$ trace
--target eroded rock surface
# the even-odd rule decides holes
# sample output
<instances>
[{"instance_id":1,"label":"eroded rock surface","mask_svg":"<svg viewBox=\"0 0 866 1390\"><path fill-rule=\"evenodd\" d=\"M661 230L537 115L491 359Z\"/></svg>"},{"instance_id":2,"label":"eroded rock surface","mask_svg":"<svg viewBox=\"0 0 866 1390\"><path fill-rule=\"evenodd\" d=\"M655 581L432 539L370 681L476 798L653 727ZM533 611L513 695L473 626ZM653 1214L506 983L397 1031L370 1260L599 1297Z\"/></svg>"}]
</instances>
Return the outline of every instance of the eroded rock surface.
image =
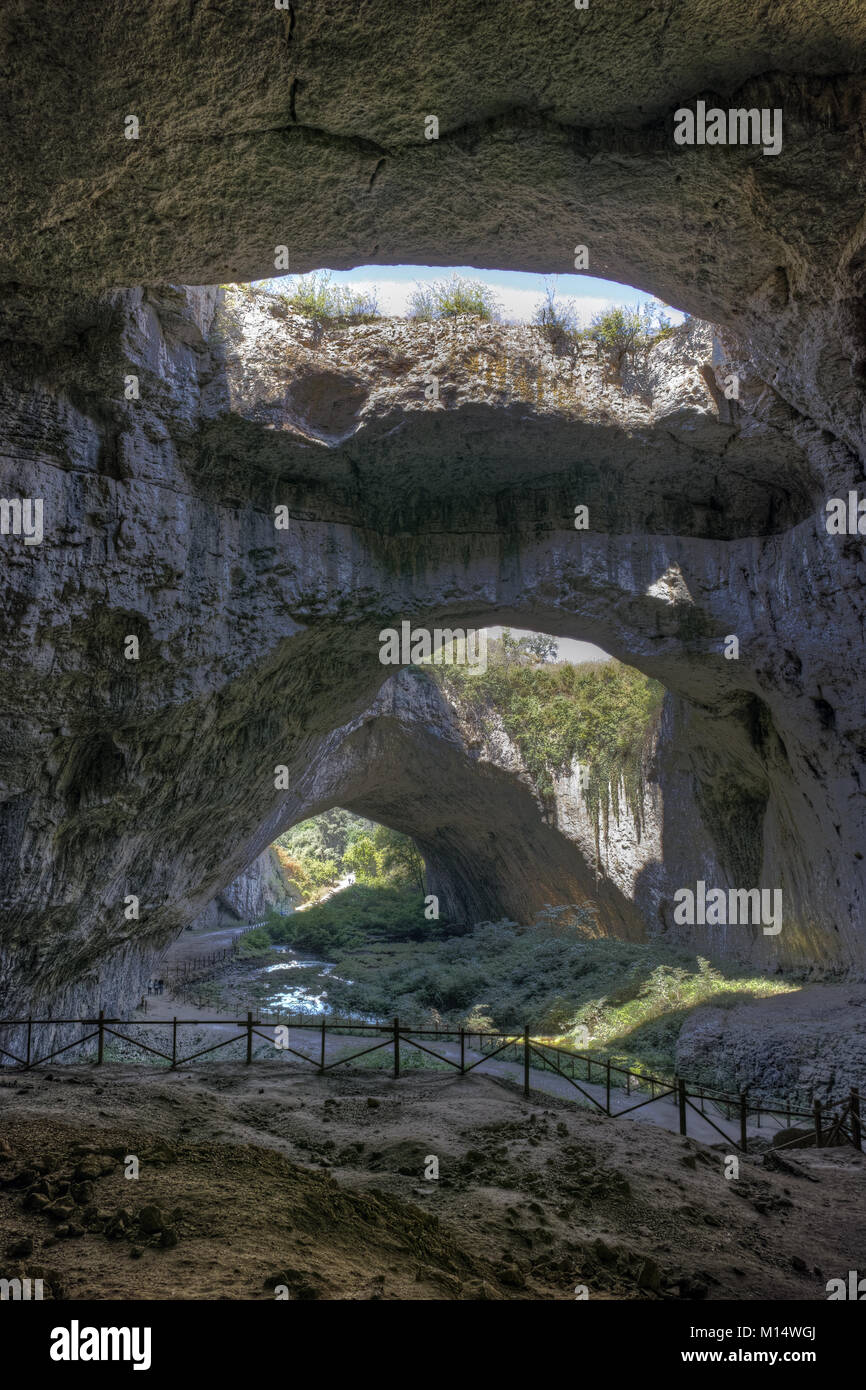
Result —
<instances>
[{"instance_id":1,"label":"eroded rock surface","mask_svg":"<svg viewBox=\"0 0 866 1390\"><path fill-rule=\"evenodd\" d=\"M195 929L210 930L236 923L246 924L262 919L271 907L281 912L291 910L299 896L291 890L284 871L274 850L270 848L265 851L235 879L216 895L192 925Z\"/></svg>"},{"instance_id":2,"label":"eroded rock surface","mask_svg":"<svg viewBox=\"0 0 866 1390\"><path fill-rule=\"evenodd\" d=\"M764 375L790 403L851 443L864 441L864 165L862 154L866 17L856 4L830 0L816 17L812 0L769 6L750 0L733 7L627 1L580 10L556 0L487 10L456 0L413 12L397 0L371 0L359 11L300 0L284 9L236 1L184 9L156 0L134 26L119 0L82 0L74 12L19 0L2 18L4 209L0 223L0 281L64 293L143 283L222 283L272 275L278 246L287 248L291 271L372 263L463 264L549 271L572 270L576 243L590 248L590 273L648 288L669 302L750 335ZM781 110L783 151L768 158L759 145L678 147L673 138L676 111L701 99L719 107Z\"/></svg>"},{"instance_id":3,"label":"eroded rock surface","mask_svg":"<svg viewBox=\"0 0 866 1390\"><path fill-rule=\"evenodd\" d=\"M1 804L3 1009L26 1009L35 996L68 1007L118 1006L139 994L155 953L291 824L328 804L353 804L327 771L393 669L379 663L379 630L395 624L474 626L502 622L592 641L662 681L670 692L663 733L665 790L656 837L665 867L609 872L608 929L673 929L671 887L696 881L783 889L786 921L778 939L742 926L712 933L714 948L762 960L839 969L862 967L863 724L860 671L862 597L860 540L827 535L822 504L860 476L848 447L786 404L734 342L699 325L658 345L640 379L608 380L592 352L554 361L536 331L456 326L453 337L384 322L312 344L306 329L253 300L227 336L216 315L218 292L164 287L79 303L40 349L28 337L28 295L6 302L21 334L4 345L2 495L44 498L46 538L38 547L4 536L3 800ZM533 875L535 846L509 881L503 857L468 858L445 805L416 824L444 898L489 871L491 892L518 895ZM358 783L355 810L399 823L409 812L382 783L373 793ZM720 407L721 384L732 369L741 377L737 411ZM574 850L586 833L576 821L567 829L569 872L579 879ZM415 762L442 745L416 722ZM575 504L589 504L590 530L573 529ZM441 379L438 406L423 395L431 371ZM739 636L740 660L724 660L725 635ZM289 507L289 530L274 528L275 506ZM555 869L538 871L545 897L558 880ZM130 373L139 379L139 399L123 396ZM139 639L139 660L125 658L129 635ZM289 790L274 786L279 767L288 767ZM129 895L139 898L139 918L126 916ZM701 946L709 933L681 932Z\"/></svg>"}]
</instances>

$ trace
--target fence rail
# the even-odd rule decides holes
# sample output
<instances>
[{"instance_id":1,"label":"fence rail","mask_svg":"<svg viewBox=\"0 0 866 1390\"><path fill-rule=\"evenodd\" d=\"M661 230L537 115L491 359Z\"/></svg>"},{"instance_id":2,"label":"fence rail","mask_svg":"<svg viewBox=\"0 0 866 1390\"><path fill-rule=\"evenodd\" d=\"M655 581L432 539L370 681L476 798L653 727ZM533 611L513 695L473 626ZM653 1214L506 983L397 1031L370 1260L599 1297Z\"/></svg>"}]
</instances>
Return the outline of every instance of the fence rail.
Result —
<instances>
[{"instance_id":1,"label":"fence rail","mask_svg":"<svg viewBox=\"0 0 866 1390\"><path fill-rule=\"evenodd\" d=\"M323 1015L317 1022L306 1017L271 1015L256 1019L250 1011L244 1019L126 1019L107 1017L103 1010L95 1018L0 1019L0 1028L26 1028L24 1056L0 1047L0 1062L13 1070L27 1071L95 1040L95 1065L104 1065L105 1038L116 1038L168 1063L172 1070L238 1042L245 1042L245 1064L252 1063L255 1037L307 1063L321 1074L383 1049L392 1049L394 1077L401 1074L401 1048L408 1046L434 1058L465 1076L494 1057L523 1063L523 1095L530 1096L532 1061L567 1081L596 1110L614 1120L667 1097L676 1102L680 1134L687 1135L689 1109L741 1152L747 1152L749 1117L765 1118L778 1129L792 1129L792 1119L809 1121L790 1139L773 1147L775 1152L789 1147L824 1146L849 1143L862 1152L862 1137L859 1087L852 1087L846 1096L823 1104L816 1100L809 1111L786 1102L750 1102L746 1089L737 1095L689 1085L683 1077L664 1078L636 1072L611 1061L576 1052L531 1035L528 1024L521 1034L448 1028L413 1028L395 1019L389 1024ZM178 1049L178 1032L184 1028L221 1027L241 1029L237 1034L183 1056ZM34 1054L35 1029L77 1025L93 1031L39 1056ZM315 1057L261 1032L261 1028L314 1031L318 1038ZM369 1037L372 1045L327 1061L327 1035ZM162 1050L118 1030L170 1027L172 1051ZM627 1098L648 1088L650 1095L614 1110L611 1090L625 1090ZM418 1040L422 1039L458 1046L457 1059ZM721 1120L739 1122L739 1139L725 1132L707 1110ZM585 1087L604 1087L604 1104ZM473 1050L481 1054L473 1061L467 1057ZM579 1079L575 1072L582 1067L585 1074ZM602 1075L593 1080L593 1068Z\"/></svg>"},{"instance_id":2,"label":"fence rail","mask_svg":"<svg viewBox=\"0 0 866 1390\"><path fill-rule=\"evenodd\" d=\"M228 946L205 954L180 961L177 965L168 966L158 980L153 980L149 983L147 994L159 994L162 990L150 987L157 984L161 986L167 980L175 990L183 988L203 979L221 965L237 956L241 942L248 933L265 924L266 918L243 926Z\"/></svg>"}]
</instances>

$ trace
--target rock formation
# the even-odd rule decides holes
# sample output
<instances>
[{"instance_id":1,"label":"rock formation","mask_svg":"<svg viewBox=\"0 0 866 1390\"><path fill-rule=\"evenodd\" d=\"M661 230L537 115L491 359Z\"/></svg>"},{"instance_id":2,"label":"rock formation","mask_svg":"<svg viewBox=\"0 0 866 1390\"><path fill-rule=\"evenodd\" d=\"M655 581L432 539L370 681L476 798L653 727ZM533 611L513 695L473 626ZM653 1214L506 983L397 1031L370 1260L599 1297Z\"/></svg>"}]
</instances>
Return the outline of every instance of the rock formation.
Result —
<instances>
[{"instance_id":1,"label":"rock formation","mask_svg":"<svg viewBox=\"0 0 866 1390\"><path fill-rule=\"evenodd\" d=\"M212 930L224 926L250 923L262 919L271 907L282 912L291 911L299 896L292 891L276 853L272 847L265 851L235 879L217 894L191 925L196 929Z\"/></svg>"},{"instance_id":2,"label":"rock formation","mask_svg":"<svg viewBox=\"0 0 866 1390\"><path fill-rule=\"evenodd\" d=\"M707 882L783 889L786 925L777 940L738 927L716 937L721 950L829 970L864 967L863 896L862 536L827 534L825 503L864 486L864 20L845 4L825 7L819 27L809 0L729 11L593 5L584 12L547 0L521 17L445 4L421 17L383 0L350 17L300 3L283 12L233 1L184 14L157 2L132 26L125 7L85 0L74 15L21 0L0 19L5 88L2 152L7 194L0 217L0 492L45 502L42 545L4 533L0 876L1 1011L134 999L156 951L317 800L322 768L383 685L376 634L396 621L469 626L501 622L592 640L666 685L665 792L658 835L664 868L623 894L645 926L671 925L671 886ZM576 243L590 248L590 271L637 284L716 324L662 343L639 378L617 381L589 356L552 360L536 334L458 326L453 335L375 325L316 342L256 301L221 324L216 289L179 289L274 273L276 247L289 247L290 269L406 261L570 270ZM674 111L701 99L784 111L784 149L676 147ZM439 883L467 881L446 835L425 845ZM590 530L574 531L575 505L589 506ZM739 637L739 660L723 658L726 635ZM276 530L274 507L289 507L290 529Z\"/></svg>"}]
</instances>

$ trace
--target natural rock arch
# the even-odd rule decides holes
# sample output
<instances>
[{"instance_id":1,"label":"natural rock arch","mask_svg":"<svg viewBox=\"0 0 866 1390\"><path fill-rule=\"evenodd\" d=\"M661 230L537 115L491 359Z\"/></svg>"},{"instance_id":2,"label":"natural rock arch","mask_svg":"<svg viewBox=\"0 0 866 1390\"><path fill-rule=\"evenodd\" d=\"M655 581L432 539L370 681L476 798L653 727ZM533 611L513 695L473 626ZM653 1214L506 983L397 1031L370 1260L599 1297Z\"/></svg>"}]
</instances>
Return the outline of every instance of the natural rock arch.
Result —
<instances>
[{"instance_id":1,"label":"natural rock arch","mask_svg":"<svg viewBox=\"0 0 866 1390\"><path fill-rule=\"evenodd\" d=\"M548 0L522 19L445 4L423 20L378 0L356 21L299 3L283 13L239 2L193 11L184 25L161 3L132 27L123 8L85 1L74 17L21 0L0 26L7 90L3 151L9 175L0 242L3 422L14 449L3 469L3 495L43 496L57 526L44 552L12 551L4 593L7 751L2 755L3 942L12 1004L32 992L67 1000L89 980L135 990L133 969L258 851L290 812L250 771L287 758L298 771L327 755L330 737L371 702L381 678L373 650L377 628L394 616L453 623L508 621L595 640L668 685L686 804L704 823L723 872L734 873L744 837L730 806L758 807L762 875L783 883L792 908L789 959L862 966L863 858L860 539L827 536L822 503L863 483L865 335L862 130L865 21L845 6L825 7L819 34L810 0L772 12L689 5L676 14L623 5L578 11ZM316 393L296 393L291 407L331 443L284 439L253 411L226 412L227 379L207 337L214 295L161 288L98 295L118 284L208 283L271 273L275 245L289 244L292 269L410 260L570 270L575 242L591 247L591 271L634 282L737 332L718 347L747 384L737 421L721 421L710 397L633 421L628 401L611 423L590 412L559 427L556 409L527 410L523 398L451 401L433 448L446 453L468 422L480 443L418 507L400 474L401 435L377 429L376 396L351 387L334 419L310 411ZM786 144L776 159L751 148L677 150L671 139L673 111L699 97L783 109ZM575 549L568 513L577 486L590 488L604 526ZM529 478L514 462L515 428L531 413L524 437L552 458ZM275 546L270 511L282 495L293 504L292 549ZM147 929L117 914L132 877L142 880ZM118 653L127 632L141 637L142 659L134 678ZM123 403L121 382L132 369L146 386L139 409ZM745 654L738 668L721 662L719 640L735 631ZM499 472L483 475L484 434L500 438ZM625 492L620 515L604 501L610 466ZM129 106L140 108L141 140L122 138ZM704 447L690 457L681 426L700 425ZM410 453L423 459L424 435L409 418ZM440 140L424 140L424 115L440 115ZM556 449L569 430L579 442L579 460ZM685 859L683 882L715 860ZM135 73L134 87L117 95L120 73ZM47 120L32 121L35 91Z\"/></svg>"},{"instance_id":2,"label":"natural rock arch","mask_svg":"<svg viewBox=\"0 0 866 1390\"><path fill-rule=\"evenodd\" d=\"M346 797L346 788L315 789L383 682L377 633L396 619L453 627L505 622L592 641L662 680L671 693L664 841L664 883L650 874L637 915L656 929L672 885L697 879L783 885L790 916L772 959L849 964L860 958L856 845L860 813L842 828L838 807L848 794L830 711L854 707L855 669L827 701L821 677L853 622L834 598L826 611L839 639L832 654L817 640L789 650L778 582L785 575L797 622L815 600L812 576L823 566L845 573L844 557L814 515L763 513L764 536L743 534L749 511L720 508L706 482L706 462L735 458L744 473L772 486L781 444L797 486L782 502L806 511L840 448L766 399L743 363L742 421L723 423L701 372L711 341L700 328L660 346L649 404L626 387L607 389L604 412L617 448L608 449L590 358L584 364L588 399L563 411L549 391L533 401L531 429L547 431L545 473L528 474L509 441L529 409L510 386L502 403L480 402L484 377L465 373L459 353L444 361L457 396L433 417L416 411L417 381L427 366L427 347L415 344L415 367L368 395L353 436L339 446L308 439L271 381L255 378L255 357L227 366L207 335L213 295L127 295L117 306L114 368L139 366L143 400L108 426L86 398L76 408L61 390L7 383L17 438L35 441L18 479L44 491L48 513L65 524L40 560L20 548L10 578L10 675L5 692L16 735L6 762L7 796L2 804L9 1000L23 1001L33 989L59 1000L134 991L156 951L293 821ZM376 530L369 496L386 495L390 437L401 469L413 453L458 446L470 420L484 485L460 494L460 470L428 489L427 508L382 509L383 529ZM677 474L682 534L636 532L624 457L639 469L643 452L657 460L644 476L664 509L665 468ZM575 534L570 505L579 486L607 519L608 531ZM427 846L443 879L468 880L444 838ZM601 483L605 471L624 487L623 529ZM612 895L609 922L632 931L636 908ZM225 413L235 386L259 381L251 403ZM142 657L133 672L122 653L128 633L138 634ZM291 531L274 532L273 501L290 504ZM722 657L725 634L739 633L743 654L736 664ZM142 918L125 921L123 899L135 891ZM273 768L289 766L290 791L274 790ZM414 442L407 456L394 418L410 422ZM722 947L735 952L762 947L729 934ZM341 349L364 380L364 352ZM391 333L387 325L361 336L367 347ZM53 370L81 370L58 349ZM104 469L106 439L112 439L113 477ZM818 843L827 853L826 867L806 851Z\"/></svg>"}]
</instances>

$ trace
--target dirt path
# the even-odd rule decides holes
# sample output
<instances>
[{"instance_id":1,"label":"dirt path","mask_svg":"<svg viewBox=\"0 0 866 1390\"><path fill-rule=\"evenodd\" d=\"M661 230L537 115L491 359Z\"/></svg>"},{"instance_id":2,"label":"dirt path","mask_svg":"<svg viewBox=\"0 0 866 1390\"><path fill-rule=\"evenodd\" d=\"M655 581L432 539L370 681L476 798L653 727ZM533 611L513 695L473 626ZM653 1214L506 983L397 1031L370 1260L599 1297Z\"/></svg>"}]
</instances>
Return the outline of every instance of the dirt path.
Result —
<instances>
[{"instance_id":1,"label":"dirt path","mask_svg":"<svg viewBox=\"0 0 866 1390\"><path fill-rule=\"evenodd\" d=\"M201 1022L204 1032L212 1035L214 1041L237 1034L240 1029L233 1024L218 1024L216 1020L231 1017L231 1008L217 1010L195 1006L168 993L161 998L149 1000L147 1011L138 1011L132 1016L146 1022L176 1017L180 1020ZM671 1096L652 1101L643 1092L627 1094L626 1089L611 1087L611 1107L615 1115L627 1111L621 1118L655 1125L678 1135L680 1128L678 1105ZM552 1095L595 1110L581 1090L604 1108L606 1095L604 1086L579 1080L580 1091L563 1077L533 1066L530 1071L530 1086L533 1093ZM707 1106L713 1122L687 1107L687 1135L710 1145L720 1143L727 1137L736 1143L740 1138L739 1117L729 1121L712 1107ZM466 1065L479 1064L474 1070L509 1081L523 1087L523 1063L506 1061L499 1058L487 1059L477 1050L467 1047L465 1051ZM326 1062L333 1062L346 1053L359 1050L383 1039L384 1035L326 1034ZM311 1063L318 1065L321 1053L319 1027L301 1028L294 1026L289 1031L288 1047L308 1057ZM424 1039L425 1045L452 1061L459 1062L459 1043ZM765 1116L761 1127L750 1121L746 1131L750 1137L770 1137L772 1130ZM261 1035L269 1039L274 1037L273 1027L257 1028L256 1046L261 1042ZM304 1061L285 1058L283 1064L305 1069ZM235 1015L240 1025L245 1013L242 1009ZM412 1052L411 1045L403 1040L400 1047ZM179 1053L189 1050L180 1038Z\"/></svg>"},{"instance_id":2,"label":"dirt path","mask_svg":"<svg viewBox=\"0 0 866 1390\"><path fill-rule=\"evenodd\" d=\"M159 965L153 972L158 979L161 971L180 967L198 957L205 957L216 951L229 947L235 938L248 930L249 924L239 924L235 926L202 933L183 932L168 948Z\"/></svg>"}]
</instances>

